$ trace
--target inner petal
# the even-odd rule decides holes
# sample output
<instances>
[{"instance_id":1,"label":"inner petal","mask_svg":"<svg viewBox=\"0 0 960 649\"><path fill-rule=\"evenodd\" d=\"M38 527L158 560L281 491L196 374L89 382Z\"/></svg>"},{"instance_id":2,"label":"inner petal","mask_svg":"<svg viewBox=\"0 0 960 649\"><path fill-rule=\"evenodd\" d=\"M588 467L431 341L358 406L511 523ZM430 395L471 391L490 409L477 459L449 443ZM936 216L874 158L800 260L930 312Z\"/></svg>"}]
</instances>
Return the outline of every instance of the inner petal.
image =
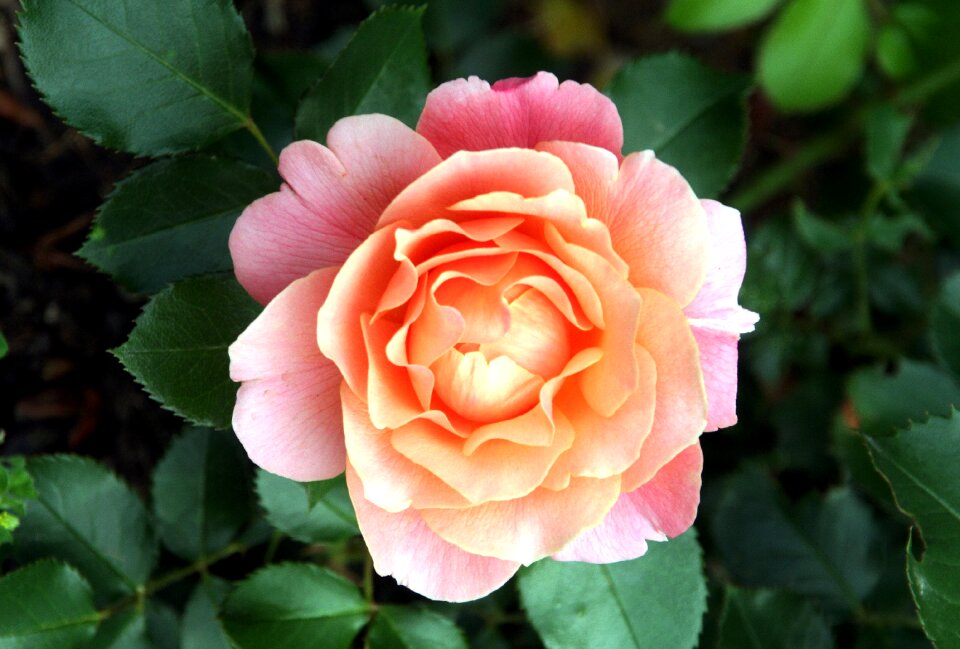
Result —
<instances>
[{"instance_id":1,"label":"inner petal","mask_svg":"<svg viewBox=\"0 0 960 649\"><path fill-rule=\"evenodd\" d=\"M509 301L509 328L505 335L494 341L479 345L479 350L487 359L495 359L500 356L506 356L527 370L544 378L549 378L558 374L570 357L570 326L567 320L559 313L550 300L537 290L518 284L507 291L507 297L516 292L516 297Z\"/></svg>"},{"instance_id":2,"label":"inner petal","mask_svg":"<svg viewBox=\"0 0 960 649\"><path fill-rule=\"evenodd\" d=\"M456 349L451 349L433 364L432 368L437 378L435 389L436 394L446 405L465 418L480 422L502 420L517 416L537 403L539 391L544 382L542 378L528 371L506 356L499 356L490 361L479 350L462 353Z\"/></svg>"}]
</instances>

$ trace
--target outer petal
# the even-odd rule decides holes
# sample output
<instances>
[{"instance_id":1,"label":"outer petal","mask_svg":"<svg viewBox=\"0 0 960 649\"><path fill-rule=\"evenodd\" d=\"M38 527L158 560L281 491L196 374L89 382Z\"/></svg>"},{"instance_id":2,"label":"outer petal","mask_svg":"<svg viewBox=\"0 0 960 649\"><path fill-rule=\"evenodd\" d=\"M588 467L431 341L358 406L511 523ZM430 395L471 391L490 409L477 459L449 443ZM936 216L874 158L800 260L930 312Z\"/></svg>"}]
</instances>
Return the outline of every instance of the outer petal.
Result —
<instances>
[{"instance_id":1,"label":"outer petal","mask_svg":"<svg viewBox=\"0 0 960 649\"><path fill-rule=\"evenodd\" d=\"M601 220L609 229L614 248L630 267L630 282L639 287L652 288L670 296L682 305L688 304L697 293L704 279L708 234L704 210L689 185L676 169L656 159L651 151L631 154L619 165L616 157L601 149L571 142L549 142L538 145L537 149L552 153L564 160L573 175L577 194L583 198L589 216Z\"/></svg>"},{"instance_id":2,"label":"outer petal","mask_svg":"<svg viewBox=\"0 0 960 649\"><path fill-rule=\"evenodd\" d=\"M357 516L358 523L378 574L394 576L398 583L432 599L459 602L480 598L502 586L519 568L519 563L471 554L442 539L428 528L416 510L407 510L397 513L389 513L368 502L362 495L362 487L352 467L348 465L346 474L349 491Z\"/></svg>"},{"instance_id":3,"label":"outer petal","mask_svg":"<svg viewBox=\"0 0 960 649\"><path fill-rule=\"evenodd\" d=\"M429 142L395 119L381 115L365 115L338 120L328 135L328 148L311 141L295 142L282 151L279 170L287 183L280 191L254 202L242 214L232 231L229 244L238 280L255 299L265 303L292 281L318 268L340 265L373 230L380 213L401 190L441 160Z\"/></svg>"},{"instance_id":4,"label":"outer petal","mask_svg":"<svg viewBox=\"0 0 960 649\"><path fill-rule=\"evenodd\" d=\"M656 291L642 288L643 306L637 340L650 354L657 368L656 401L653 425L649 436L644 440L638 460L623 474L623 491L630 491L647 482L665 465L683 450L696 442L705 425L707 405L696 344L685 317L676 303Z\"/></svg>"},{"instance_id":5,"label":"outer petal","mask_svg":"<svg viewBox=\"0 0 960 649\"><path fill-rule=\"evenodd\" d=\"M476 77L455 80L443 84L429 94L416 130L431 141L444 158L459 150L477 150L514 147L531 148L539 142L550 140L563 140L586 143L602 147L619 156L623 143L622 125L614 104L590 85L567 81L561 84L553 74L541 72L532 77L501 80L492 86Z\"/></svg>"},{"instance_id":6,"label":"outer petal","mask_svg":"<svg viewBox=\"0 0 960 649\"><path fill-rule=\"evenodd\" d=\"M644 554L647 548L646 540L662 541L681 534L693 524L700 499L702 452L698 443L683 451L657 473L649 482L631 492L623 494L600 525L583 533L559 552L553 555L554 559L566 561L581 561L593 563L606 563L633 559Z\"/></svg>"},{"instance_id":7,"label":"outer petal","mask_svg":"<svg viewBox=\"0 0 960 649\"><path fill-rule=\"evenodd\" d=\"M593 527L603 519L617 500L620 492L620 477L616 476L602 479L574 478L567 489L560 491L540 488L524 497L513 500L489 502L467 509L426 509L421 511L424 521L441 537L468 551L529 564L560 549L583 530Z\"/></svg>"},{"instance_id":8,"label":"outer petal","mask_svg":"<svg viewBox=\"0 0 960 649\"><path fill-rule=\"evenodd\" d=\"M327 295L337 268L324 268L294 282L275 298L229 349L231 379L242 382L233 416L233 428L252 461L266 470L296 480L306 481L332 478L343 471L345 456L338 387L342 379L335 365L321 354L316 342L317 312Z\"/></svg>"},{"instance_id":9,"label":"outer petal","mask_svg":"<svg viewBox=\"0 0 960 649\"><path fill-rule=\"evenodd\" d=\"M694 300L684 309L698 344L708 401L708 412L706 430L710 431L735 424L737 420L736 411L738 343L739 334L752 331L759 316L739 306L737 301L745 270L746 251L740 217L737 211L714 201L704 200L710 234L707 275L702 288Z\"/></svg>"}]
</instances>

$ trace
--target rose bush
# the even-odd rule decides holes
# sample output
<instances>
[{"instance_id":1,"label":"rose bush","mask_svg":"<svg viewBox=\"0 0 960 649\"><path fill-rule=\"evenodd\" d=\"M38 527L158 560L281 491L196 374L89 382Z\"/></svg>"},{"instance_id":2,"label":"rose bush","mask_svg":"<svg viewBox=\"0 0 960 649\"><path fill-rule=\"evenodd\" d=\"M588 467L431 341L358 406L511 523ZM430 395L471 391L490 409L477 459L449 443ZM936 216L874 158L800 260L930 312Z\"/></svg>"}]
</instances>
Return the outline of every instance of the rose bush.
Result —
<instances>
[{"instance_id":1,"label":"rose bush","mask_svg":"<svg viewBox=\"0 0 960 649\"><path fill-rule=\"evenodd\" d=\"M333 126L324 145L308 141L292 143L280 156L281 189L247 207L229 238L238 281L266 308L230 348L232 378L240 383L233 426L252 460L268 471L302 481L331 478L344 471L359 524L378 571L431 598L450 600L478 598L502 585L520 566L550 555L559 560L610 562L642 556L648 541L677 536L692 524L699 501L702 432L734 424L738 334L752 330L757 317L736 303L746 261L741 222L736 210L697 197L679 173L647 152L622 156L623 129L615 105L593 88L543 74L489 84L474 78L444 83L430 94L415 131L383 114L347 117Z\"/></svg>"}]
</instances>

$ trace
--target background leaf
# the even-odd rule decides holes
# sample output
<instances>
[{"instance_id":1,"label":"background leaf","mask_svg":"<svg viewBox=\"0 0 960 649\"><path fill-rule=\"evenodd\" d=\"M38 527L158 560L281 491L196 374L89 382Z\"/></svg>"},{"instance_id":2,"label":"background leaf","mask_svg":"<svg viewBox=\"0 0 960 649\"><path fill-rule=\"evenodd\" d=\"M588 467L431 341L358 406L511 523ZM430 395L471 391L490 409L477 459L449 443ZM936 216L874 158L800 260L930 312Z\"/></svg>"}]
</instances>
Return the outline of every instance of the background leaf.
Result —
<instances>
[{"instance_id":1,"label":"background leaf","mask_svg":"<svg viewBox=\"0 0 960 649\"><path fill-rule=\"evenodd\" d=\"M934 349L941 362L953 373L954 377L960 377L960 338L957 334L960 329L960 273L956 273L946 280L940 292L932 313L930 326Z\"/></svg>"},{"instance_id":2,"label":"background leaf","mask_svg":"<svg viewBox=\"0 0 960 649\"><path fill-rule=\"evenodd\" d=\"M227 245L229 234L240 212L254 200L278 188L279 182L276 177L262 170L235 161L196 157L186 157L159 161L135 172L118 186L101 207L89 237L78 254L133 291L150 293L160 289L168 283L192 275L232 270L232 262Z\"/></svg>"},{"instance_id":3,"label":"background leaf","mask_svg":"<svg viewBox=\"0 0 960 649\"><path fill-rule=\"evenodd\" d=\"M379 608L368 636L369 649L467 649L467 643L462 631L450 619L432 611L411 606L399 606L387 605Z\"/></svg>"},{"instance_id":4,"label":"background leaf","mask_svg":"<svg viewBox=\"0 0 960 649\"><path fill-rule=\"evenodd\" d=\"M31 564L0 577L0 645L6 649L71 649L84 647L94 634L99 618L94 608L90 586L73 568L60 562L48 560Z\"/></svg>"},{"instance_id":5,"label":"background leaf","mask_svg":"<svg viewBox=\"0 0 960 649\"><path fill-rule=\"evenodd\" d=\"M839 101L849 92L861 75L865 61L870 34L870 23L864 0L791 0L772 25L760 47L758 65L758 78L764 90L777 106L784 111L808 111L823 108Z\"/></svg>"},{"instance_id":6,"label":"background leaf","mask_svg":"<svg viewBox=\"0 0 960 649\"><path fill-rule=\"evenodd\" d=\"M960 414L954 409L949 419L936 417L889 437L868 437L867 441L877 468L890 480L898 505L917 522L925 545L922 559L917 559L910 543L907 547L908 572L911 586L926 633L940 649L955 649L960 646L960 551L956 542L960 537L960 474L956 471L960 463Z\"/></svg>"},{"instance_id":7,"label":"background leaf","mask_svg":"<svg viewBox=\"0 0 960 649\"><path fill-rule=\"evenodd\" d=\"M264 568L239 584L226 600L222 615L224 625L230 637L240 649L336 649L349 647L353 639L369 618L369 609L356 587L344 578L311 564L282 564Z\"/></svg>"},{"instance_id":8,"label":"background leaf","mask_svg":"<svg viewBox=\"0 0 960 649\"><path fill-rule=\"evenodd\" d=\"M149 394L166 407L197 424L225 429L230 426L237 385L230 380L227 349L262 309L231 276L215 275L182 280L155 295L145 308L128 340L114 352L127 370L142 384Z\"/></svg>"},{"instance_id":9,"label":"background leaf","mask_svg":"<svg viewBox=\"0 0 960 649\"><path fill-rule=\"evenodd\" d=\"M738 582L750 586L779 587L797 594L815 596L832 609L856 610L879 580L880 568L876 526L871 512L850 489L843 487L832 489L821 502L809 500L800 504L795 511L788 512L770 480L756 471L748 471L729 479L714 518L714 535L725 565Z\"/></svg>"},{"instance_id":10,"label":"background leaf","mask_svg":"<svg viewBox=\"0 0 960 649\"><path fill-rule=\"evenodd\" d=\"M155 156L197 148L245 125L248 118L253 50L243 22L229 0L63 0L55 1L25 0L20 18L21 51L30 74L47 101L65 120L101 144L138 154Z\"/></svg>"},{"instance_id":11,"label":"background leaf","mask_svg":"<svg viewBox=\"0 0 960 649\"><path fill-rule=\"evenodd\" d=\"M246 455L232 432L215 431L205 428L190 428L175 440L157 466L153 478L153 501L158 533L164 544L175 554L190 561L209 556L225 547L251 515L251 485Z\"/></svg>"},{"instance_id":12,"label":"background leaf","mask_svg":"<svg viewBox=\"0 0 960 649\"><path fill-rule=\"evenodd\" d=\"M879 368L868 368L857 371L850 378L848 390L854 409L859 419L859 428L870 434L888 434L912 421L923 421L931 414L949 415L951 405L960 405L960 388L950 375L932 364L903 359L895 374L888 374Z\"/></svg>"},{"instance_id":13,"label":"background leaf","mask_svg":"<svg viewBox=\"0 0 960 649\"><path fill-rule=\"evenodd\" d=\"M340 118L358 114L382 113L395 117L410 126L415 126L430 86L425 44L421 24L423 9L388 7L377 12L361 24L357 32L321 79L303 98L296 119L296 137L325 142L328 129Z\"/></svg>"},{"instance_id":14,"label":"background leaf","mask_svg":"<svg viewBox=\"0 0 960 649\"><path fill-rule=\"evenodd\" d=\"M15 542L18 556L27 559L52 556L69 561L88 579L94 589L98 605L135 592L145 584L156 560L157 542L144 505L128 486L105 467L91 460L74 456L47 456L30 458L28 468L35 481L37 499L29 503Z\"/></svg>"},{"instance_id":15,"label":"background leaf","mask_svg":"<svg viewBox=\"0 0 960 649\"><path fill-rule=\"evenodd\" d=\"M746 113L745 98L750 86L749 79L743 75L725 75L707 67L690 57L676 52L639 59L623 67L611 81L607 93L617 106L624 124L624 153L652 149L659 159L678 168L700 197L715 197L726 185L738 167L746 136ZM710 147L704 147L703 142L710 142Z\"/></svg>"},{"instance_id":16,"label":"background leaf","mask_svg":"<svg viewBox=\"0 0 960 649\"><path fill-rule=\"evenodd\" d=\"M822 615L805 599L785 592L770 590L749 590L728 586L725 593L724 607L721 619L717 649L831 649L834 645L830 630Z\"/></svg>"},{"instance_id":17,"label":"background leaf","mask_svg":"<svg viewBox=\"0 0 960 649\"><path fill-rule=\"evenodd\" d=\"M677 29L693 32L708 31L718 31L746 26L765 17L779 4L781 0L670 0L665 13L665 19L668 24Z\"/></svg>"},{"instance_id":18,"label":"background leaf","mask_svg":"<svg viewBox=\"0 0 960 649\"><path fill-rule=\"evenodd\" d=\"M519 582L522 602L530 620L549 649L570 649L588 647L597 649L662 648L689 649L696 645L706 604L706 591L702 569L701 551L694 531L690 530L681 536L664 543L650 542L646 555L631 561L608 564L592 564L543 560L522 571Z\"/></svg>"},{"instance_id":19,"label":"background leaf","mask_svg":"<svg viewBox=\"0 0 960 649\"><path fill-rule=\"evenodd\" d=\"M340 540L360 534L343 476L319 483L299 483L259 469L257 476L257 492L269 523L288 536L306 543L320 543ZM323 493L311 503L310 491Z\"/></svg>"},{"instance_id":20,"label":"background leaf","mask_svg":"<svg viewBox=\"0 0 960 649\"><path fill-rule=\"evenodd\" d=\"M194 589L185 606L180 641L182 649L231 649L230 643L218 618L220 606L230 590L230 584L224 580L215 577L205 576Z\"/></svg>"}]
</instances>

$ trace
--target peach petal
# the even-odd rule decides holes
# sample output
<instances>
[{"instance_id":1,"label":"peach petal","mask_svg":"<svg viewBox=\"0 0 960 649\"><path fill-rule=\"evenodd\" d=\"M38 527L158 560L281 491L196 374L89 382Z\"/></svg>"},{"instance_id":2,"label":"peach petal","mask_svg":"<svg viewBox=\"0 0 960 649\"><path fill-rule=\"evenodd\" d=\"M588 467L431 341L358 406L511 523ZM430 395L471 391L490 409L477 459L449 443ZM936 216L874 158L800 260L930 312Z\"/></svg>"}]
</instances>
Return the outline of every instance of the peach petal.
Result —
<instances>
[{"instance_id":1,"label":"peach petal","mask_svg":"<svg viewBox=\"0 0 960 649\"><path fill-rule=\"evenodd\" d=\"M341 388L345 444L350 461L362 484L364 497L378 507L390 512L398 512L410 507L463 507L471 504L464 497L434 475L409 460L394 449L390 442L391 432L379 430L372 425L366 405L343 384Z\"/></svg>"},{"instance_id":2,"label":"peach petal","mask_svg":"<svg viewBox=\"0 0 960 649\"><path fill-rule=\"evenodd\" d=\"M599 524L615 504L620 494L620 476L603 479L574 478L566 490L556 491L540 488L526 496L511 500L484 503L464 509L424 509L420 511L424 521L440 537L469 552L511 561L518 561L526 565L560 550L583 531Z\"/></svg>"},{"instance_id":3,"label":"peach petal","mask_svg":"<svg viewBox=\"0 0 960 649\"><path fill-rule=\"evenodd\" d=\"M504 355L527 370L547 379L559 373L570 357L570 339L568 323L550 300L537 290L531 288L525 290L509 303L510 324L506 334L493 342L480 345L479 350L488 360Z\"/></svg>"},{"instance_id":4,"label":"peach petal","mask_svg":"<svg viewBox=\"0 0 960 649\"><path fill-rule=\"evenodd\" d=\"M668 297L649 289L640 289L643 305L637 340L650 354L656 364L657 372L655 416L651 432L644 442L638 459L624 474L624 491L631 491L649 480L665 465L684 449L695 443L705 426L707 404L696 342L678 304Z\"/></svg>"},{"instance_id":5,"label":"peach petal","mask_svg":"<svg viewBox=\"0 0 960 649\"><path fill-rule=\"evenodd\" d=\"M604 354L599 363L585 370L581 383L583 395L590 406L602 416L609 417L637 390L639 382L639 372L635 355L633 351L641 309L641 299L635 288L627 282L607 260L594 252L563 240L551 223L545 227L546 240L561 260L584 275L592 286L597 287L604 314L604 325L598 345L603 348Z\"/></svg>"},{"instance_id":6,"label":"peach petal","mask_svg":"<svg viewBox=\"0 0 960 649\"><path fill-rule=\"evenodd\" d=\"M544 446L528 446L493 438L466 456L464 441L445 430L423 419L415 420L393 431L391 442L397 451L436 476L465 496L472 503L517 498L532 492L543 480L556 458L572 444L575 433L571 428L558 422L555 427L546 415L535 419L527 419L525 423L538 426L541 430L532 434L552 437L552 444Z\"/></svg>"},{"instance_id":7,"label":"peach petal","mask_svg":"<svg viewBox=\"0 0 960 649\"><path fill-rule=\"evenodd\" d=\"M362 494L362 488L352 468L347 466L347 483L362 534L378 574L393 577L399 584L434 600L461 602L480 598L499 588L513 576L521 564L471 554L443 540L428 528L417 510L407 510L397 513L389 513L367 501Z\"/></svg>"},{"instance_id":8,"label":"peach petal","mask_svg":"<svg viewBox=\"0 0 960 649\"><path fill-rule=\"evenodd\" d=\"M609 229L614 248L630 267L630 280L635 286L653 288L672 297L683 306L694 298L704 280L708 233L704 210L689 185L676 169L657 160L651 151L629 154L618 167L616 157L603 149L570 142L548 142L536 147L562 158L573 175L577 194L584 199L588 214L606 224Z\"/></svg>"},{"instance_id":9,"label":"peach petal","mask_svg":"<svg viewBox=\"0 0 960 649\"><path fill-rule=\"evenodd\" d=\"M506 79L491 85L475 77L446 82L430 92L416 130L428 138L445 158L460 150L477 150L516 147L530 148L539 142L550 140L564 140L594 144L619 155L623 142L622 124L614 104L590 85L567 81L560 84L553 74L542 72L527 79Z\"/></svg>"},{"instance_id":10,"label":"peach petal","mask_svg":"<svg viewBox=\"0 0 960 649\"><path fill-rule=\"evenodd\" d=\"M510 327L510 315L508 307L497 288L486 286L465 278L452 277L446 273L442 273L435 290L436 299L440 304L454 308L464 318L464 331L460 342L475 343L491 342L503 336Z\"/></svg>"},{"instance_id":11,"label":"peach petal","mask_svg":"<svg viewBox=\"0 0 960 649\"><path fill-rule=\"evenodd\" d=\"M316 344L316 313L326 297L336 272L336 268L325 268L295 281L270 302L261 314L229 348L231 379L244 382L239 390L233 416L233 428L252 461L266 470L296 480L317 480L331 478L342 472L344 465L344 450L339 397L336 389L342 378L336 366L322 355Z\"/></svg>"},{"instance_id":12,"label":"peach petal","mask_svg":"<svg viewBox=\"0 0 960 649\"><path fill-rule=\"evenodd\" d=\"M452 348L432 366L436 379L435 391L437 396L458 414L470 420L480 422L503 421L517 416L529 409L537 402L537 395L544 382L542 378L531 373L506 356L500 356L488 361L481 352L475 351L464 353Z\"/></svg>"},{"instance_id":13,"label":"peach petal","mask_svg":"<svg viewBox=\"0 0 960 649\"><path fill-rule=\"evenodd\" d=\"M746 250L740 216L737 211L714 201L704 200L703 204L707 213L710 238L707 275L703 286L694 300L684 309L698 344L708 400L708 413L706 430L710 431L735 424L737 420L736 410L738 345L739 334L751 331L760 316L739 306L737 301L745 270Z\"/></svg>"},{"instance_id":14,"label":"peach petal","mask_svg":"<svg viewBox=\"0 0 960 649\"><path fill-rule=\"evenodd\" d=\"M397 120L383 115L365 115L345 118L334 125L328 136L328 148L311 141L295 142L284 149L280 157L280 174L287 181L280 191L254 202L240 216L230 236L229 244L237 278L254 298L264 304L292 281L318 268L340 265L361 242L373 232L375 223L384 209L401 190L439 162L440 158L429 142Z\"/></svg>"},{"instance_id":15,"label":"peach petal","mask_svg":"<svg viewBox=\"0 0 960 649\"><path fill-rule=\"evenodd\" d=\"M695 444L683 451L659 471L650 481L633 491L622 494L601 524L582 533L553 557L557 560L596 563L607 563L634 559L646 553L648 540L661 541L680 535L693 524L700 499L702 453L699 444Z\"/></svg>"},{"instance_id":16,"label":"peach petal","mask_svg":"<svg viewBox=\"0 0 960 649\"><path fill-rule=\"evenodd\" d=\"M395 230L400 226L396 225L375 232L355 250L340 269L332 284L328 298L318 312L317 339L320 350L337 365L346 382L356 394L365 395L367 391L368 364L365 345L361 331L361 314L374 312L384 289L397 269L397 263L392 260Z\"/></svg>"},{"instance_id":17,"label":"peach petal","mask_svg":"<svg viewBox=\"0 0 960 649\"><path fill-rule=\"evenodd\" d=\"M454 308L439 304L432 292L426 289L426 283L424 280L425 300L424 309L419 318L411 325L407 349L411 362L428 367L461 340L466 324L462 315Z\"/></svg>"},{"instance_id":18,"label":"peach petal","mask_svg":"<svg viewBox=\"0 0 960 649\"><path fill-rule=\"evenodd\" d=\"M572 477L584 477L603 478L623 473L638 459L644 441L650 432L654 418L656 395L656 366L650 354L643 347L635 346L640 379L638 388L611 417L603 417L597 414L578 393L577 385L567 385L557 398L558 407L569 420L577 435L572 447L559 458L544 485L549 488L563 488Z\"/></svg>"},{"instance_id":19,"label":"peach petal","mask_svg":"<svg viewBox=\"0 0 960 649\"><path fill-rule=\"evenodd\" d=\"M459 151L425 173L403 190L384 211L377 225L378 229L403 219L414 226L420 226L434 220L461 220L462 215L447 208L466 199L493 192L509 192L528 197L546 195L558 189L574 192L573 179L565 164L554 155L527 149L498 149L486 151Z\"/></svg>"}]
</instances>

